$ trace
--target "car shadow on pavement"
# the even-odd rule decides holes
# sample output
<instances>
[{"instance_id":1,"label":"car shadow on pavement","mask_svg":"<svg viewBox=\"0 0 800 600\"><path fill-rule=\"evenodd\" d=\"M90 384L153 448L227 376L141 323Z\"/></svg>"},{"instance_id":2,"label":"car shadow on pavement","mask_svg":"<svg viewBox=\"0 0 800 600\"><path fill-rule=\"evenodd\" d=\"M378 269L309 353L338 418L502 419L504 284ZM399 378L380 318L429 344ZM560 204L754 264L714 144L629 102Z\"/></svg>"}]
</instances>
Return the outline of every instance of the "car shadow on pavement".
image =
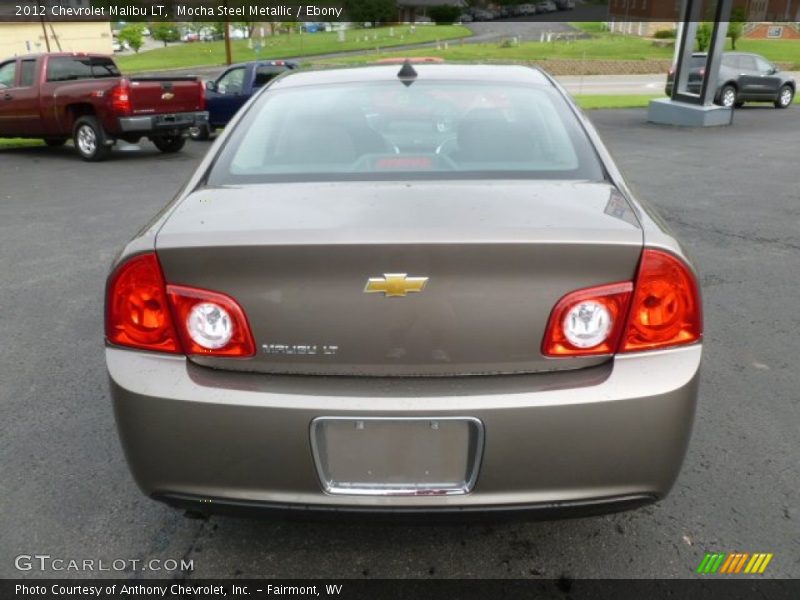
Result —
<instances>
[{"instance_id":1,"label":"car shadow on pavement","mask_svg":"<svg viewBox=\"0 0 800 600\"><path fill-rule=\"evenodd\" d=\"M159 151L155 146L147 141L137 145L116 145L109 158L105 161L98 163L90 163L81 159L74 147L70 144L60 147L34 146L8 147L0 147L0 156L7 155L22 156L28 158L64 161L66 160L73 161L76 165L87 164L101 165L106 162L151 160L155 158L162 160L180 160L182 153L166 154ZM196 159L191 157L192 161Z\"/></svg>"},{"instance_id":2,"label":"car shadow on pavement","mask_svg":"<svg viewBox=\"0 0 800 600\"><path fill-rule=\"evenodd\" d=\"M313 573L315 577L359 578L406 577L424 578L457 577L571 578L572 562L563 560L565 541L584 554L593 555L624 541L622 536L636 528L654 528L653 512L659 508L650 506L630 512L554 521L527 520L523 518L468 520L437 522L433 519L391 522L368 519L340 521L301 520L297 518L272 520L218 516L202 521L192 547L185 556L194 560L193 578L210 576L298 578ZM603 576L600 565L594 576ZM636 536L648 536L647 532L640 532Z\"/></svg>"}]
</instances>

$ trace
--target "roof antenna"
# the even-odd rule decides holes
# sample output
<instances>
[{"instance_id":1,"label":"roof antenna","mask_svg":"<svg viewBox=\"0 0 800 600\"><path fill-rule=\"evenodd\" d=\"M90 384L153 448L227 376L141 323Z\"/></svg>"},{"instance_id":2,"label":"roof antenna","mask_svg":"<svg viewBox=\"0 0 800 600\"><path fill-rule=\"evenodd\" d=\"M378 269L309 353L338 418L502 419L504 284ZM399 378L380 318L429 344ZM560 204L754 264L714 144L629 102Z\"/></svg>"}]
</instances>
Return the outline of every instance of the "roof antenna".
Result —
<instances>
[{"instance_id":1,"label":"roof antenna","mask_svg":"<svg viewBox=\"0 0 800 600\"><path fill-rule=\"evenodd\" d=\"M408 58L404 62L401 68L397 74L398 79L407 87L414 83L418 75L417 71L413 68L412 64Z\"/></svg>"}]
</instances>

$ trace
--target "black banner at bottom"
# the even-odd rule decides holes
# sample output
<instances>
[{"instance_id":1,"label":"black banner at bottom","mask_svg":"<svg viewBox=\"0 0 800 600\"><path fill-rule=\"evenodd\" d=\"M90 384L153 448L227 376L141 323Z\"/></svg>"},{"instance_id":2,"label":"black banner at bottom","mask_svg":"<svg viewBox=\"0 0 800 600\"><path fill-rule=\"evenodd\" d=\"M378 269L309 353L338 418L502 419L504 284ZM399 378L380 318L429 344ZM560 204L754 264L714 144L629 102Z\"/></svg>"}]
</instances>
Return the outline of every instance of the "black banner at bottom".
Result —
<instances>
[{"instance_id":1,"label":"black banner at bottom","mask_svg":"<svg viewBox=\"0 0 800 600\"><path fill-rule=\"evenodd\" d=\"M273 580L269 579L193 580L127 580L81 579L3 580L0 584L0 598L6 600L28 598L55 600L95 598L135 600L157 598L177 599L220 598L243 600L280 599L290 600L319 598L343 600L361 599L388 600L448 599L583 599L654 599L697 600L716 599L735 600L742 599L797 600L800 596L800 580L734 579L710 578L686 580L534 580L467 580L371 579L359 580Z\"/></svg>"}]
</instances>

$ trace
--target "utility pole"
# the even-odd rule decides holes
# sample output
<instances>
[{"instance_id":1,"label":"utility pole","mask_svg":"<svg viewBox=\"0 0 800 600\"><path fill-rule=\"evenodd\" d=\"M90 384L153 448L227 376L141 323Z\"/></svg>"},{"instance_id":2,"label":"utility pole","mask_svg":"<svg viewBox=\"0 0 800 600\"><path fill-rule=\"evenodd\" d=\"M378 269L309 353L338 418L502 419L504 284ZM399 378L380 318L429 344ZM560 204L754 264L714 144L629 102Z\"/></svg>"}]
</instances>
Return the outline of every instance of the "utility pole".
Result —
<instances>
[{"instance_id":1,"label":"utility pole","mask_svg":"<svg viewBox=\"0 0 800 600\"><path fill-rule=\"evenodd\" d=\"M224 40L226 55L226 64L231 65L233 61L232 58L232 53L230 35L230 22L228 14L228 4L227 0L225 0L225 9L224 36Z\"/></svg>"},{"instance_id":2,"label":"utility pole","mask_svg":"<svg viewBox=\"0 0 800 600\"><path fill-rule=\"evenodd\" d=\"M59 52L62 52L62 49L59 38L56 34L52 22L49 25L52 36L55 42Z\"/></svg>"},{"instance_id":3,"label":"utility pole","mask_svg":"<svg viewBox=\"0 0 800 600\"><path fill-rule=\"evenodd\" d=\"M231 65L233 61L232 58L232 53L230 35L230 21L226 18L224 30L224 36L226 56L226 64Z\"/></svg>"},{"instance_id":4,"label":"utility pole","mask_svg":"<svg viewBox=\"0 0 800 600\"><path fill-rule=\"evenodd\" d=\"M45 23L44 15L40 15L40 20L44 37L45 42L47 51L49 54L51 51L50 44Z\"/></svg>"}]
</instances>

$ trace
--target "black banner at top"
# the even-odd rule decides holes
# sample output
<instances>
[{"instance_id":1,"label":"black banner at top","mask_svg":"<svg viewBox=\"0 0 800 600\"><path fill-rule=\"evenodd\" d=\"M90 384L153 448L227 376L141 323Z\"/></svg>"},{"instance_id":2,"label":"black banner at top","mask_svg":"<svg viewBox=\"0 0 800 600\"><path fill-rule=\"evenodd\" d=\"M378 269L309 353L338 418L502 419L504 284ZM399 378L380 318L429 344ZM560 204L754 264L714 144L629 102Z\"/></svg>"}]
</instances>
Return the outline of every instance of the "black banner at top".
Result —
<instances>
[{"instance_id":1,"label":"black banner at top","mask_svg":"<svg viewBox=\"0 0 800 600\"><path fill-rule=\"evenodd\" d=\"M283 21L320 22L344 22L358 20L366 15L375 15L372 20L386 23L404 21L429 22L433 7L450 7L455 21L489 20L561 22L572 21L618 23L670 23L679 19L680 2L655 0L648 2L636 2L632 0L553 0L547 2L520 0L369 0L0 0L0 21L11 22L42 21L89 21L93 20L154 22L197 21L243 21L260 22ZM733 0L735 20L751 23L800 23L800 0L765 0L761 2ZM716 0L707 0L706 14L712 15Z\"/></svg>"}]
</instances>

